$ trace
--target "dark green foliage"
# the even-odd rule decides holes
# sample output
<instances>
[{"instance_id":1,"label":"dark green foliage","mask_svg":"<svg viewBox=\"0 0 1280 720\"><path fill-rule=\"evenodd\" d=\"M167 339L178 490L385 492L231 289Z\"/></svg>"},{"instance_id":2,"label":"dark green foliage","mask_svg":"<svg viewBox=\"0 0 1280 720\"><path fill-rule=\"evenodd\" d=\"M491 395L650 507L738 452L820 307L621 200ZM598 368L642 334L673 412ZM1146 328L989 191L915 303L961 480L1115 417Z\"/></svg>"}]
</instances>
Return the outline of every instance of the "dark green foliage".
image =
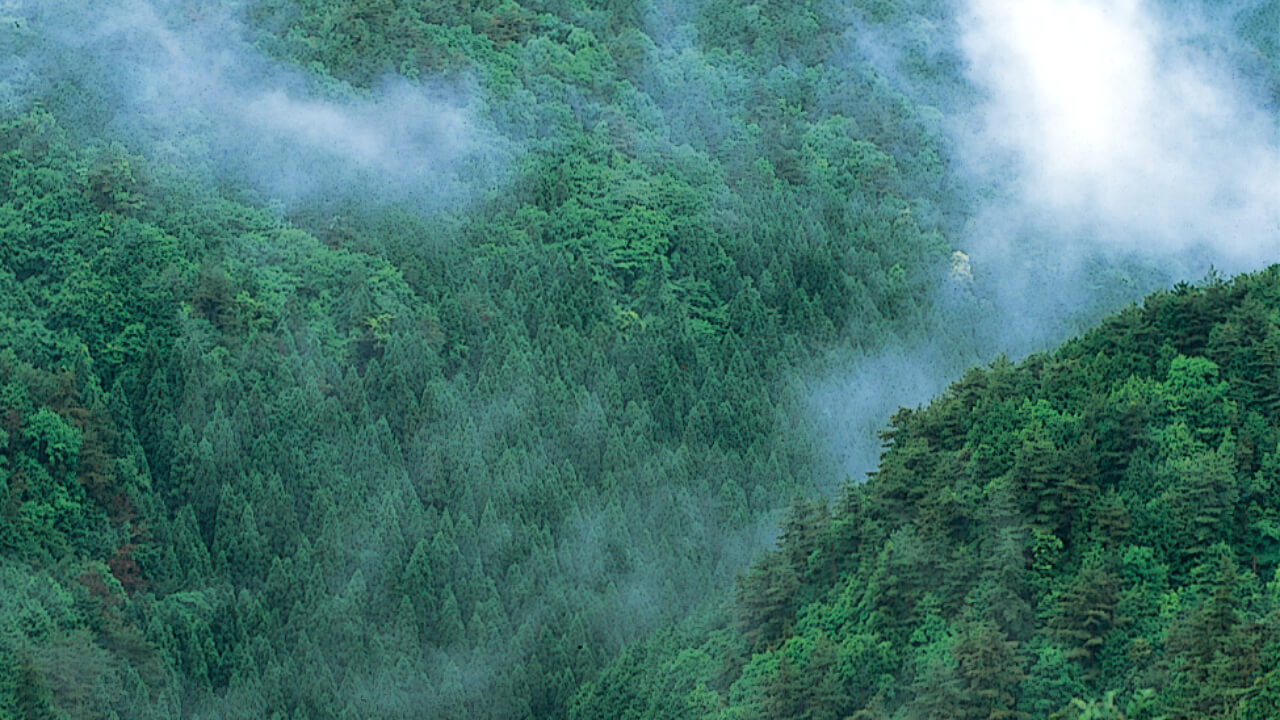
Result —
<instances>
[{"instance_id":1,"label":"dark green foliage","mask_svg":"<svg viewBox=\"0 0 1280 720\"><path fill-rule=\"evenodd\" d=\"M896 414L880 468L866 483L847 487L833 517L813 524L802 504L785 524L779 546L740 578L733 605L741 622L727 625L740 652L711 657L705 650L726 636L690 633L689 645L649 656L649 688L661 687L677 652L699 652L709 660L702 672L722 676L723 716L816 717L835 707L846 717L1232 718L1266 716L1275 706L1273 663L1280 638L1278 537L1268 529L1280 497L1258 490L1275 472L1271 444L1280 422L1269 397L1256 393L1249 357L1275 332L1277 317L1258 318L1258 303L1273 302L1280 284L1280 265L1259 273L1154 295L1055 352L969 374L926 408ZM578 717L597 717L584 708L643 707L647 693L634 684L627 700L598 685L584 688ZM793 558L835 555L840 576L796 569ZM1095 442L1099 427L1132 434ZM1263 439L1249 452L1240 450L1244 436ZM876 659L852 648L884 647ZM819 648L837 648L829 667Z\"/></svg>"},{"instance_id":2,"label":"dark green foliage","mask_svg":"<svg viewBox=\"0 0 1280 720\"><path fill-rule=\"evenodd\" d=\"M881 468L831 508L803 496L827 482L799 377L927 338L954 371L991 351L990 304L946 276L972 198L953 173L939 118L972 97L942 30L954 21L946 3L856 1L858 20L910 31L939 52L908 49L894 68L848 49L846 2L627 1L281 0L156 2L157 17L185 28L232 6L247 22L244 39L320 98L372 98L388 80L475 88L476 123L510 161L497 183L479 167L455 171L464 201L421 207L380 196L379 185L282 203L236 174L247 159L203 157L218 133L164 117L133 118L113 71L55 25L78 3L18 3L0 41L22 72L4 76L0 125L0 717L171 718L775 718L1012 717L1125 706L1184 712L1272 717L1278 700L1275 586L1261 587L1279 562L1280 336L1272 275L1160 294L1056 354L971 372L933 407L896 414ZM740 573L771 513L799 492L774 550ZM1240 20L1266 63L1276 58L1266 7ZM120 53L146 48L146 33L124 34ZM713 602L741 574L731 609Z\"/></svg>"},{"instance_id":3,"label":"dark green foliage","mask_svg":"<svg viewBox=\"0 0 1280 720\"><path fill-rule=\"evenodd\" d=\"M4 623L0 637L31 661L2 670L0 703L13 703L20 675L24 704L79 716L478 717L563 717L577 688L628 643L728 587L764 516L815 479L807 407L785 380L827 352L869 352L944 324L928 306L951 251L943 236L962 199L922 166L946 154L923 109L895 92L867 65L850 74L833 65L835 4L771 5L751 17L725 3L694 11L658 4L271 1L251 4L245 38L327 97L358 97L397 73L411 82L473 81L486 103L479 123L519 151L500 190L478 181L458 207L402 207L365 193L273 205L236 186L243 179L197 150L210 139L162 116L141 123L110 121L122 86L79 44L55 51L48 36L76 5L36 8L20 18L13 51L39 69L12 85L32 105L7 108L0 131L0 545L14 572L47 576L76 614L53 630ZM804 588L841 572L824 504L798 503L758 606L743 615L763 648L785 640ZM878 643L842 649L833 639L796 665L818 675L823 718L844 714L849 655L882 657ZM111 662L72 699L59 692L42 649ZM219 12L217 3L156 3L157 18L187 32ZM725 679L706 675L679 696L691 708L714 708ZM707 41L673 54L670 22Z\"/></svg>"}]
</instances>

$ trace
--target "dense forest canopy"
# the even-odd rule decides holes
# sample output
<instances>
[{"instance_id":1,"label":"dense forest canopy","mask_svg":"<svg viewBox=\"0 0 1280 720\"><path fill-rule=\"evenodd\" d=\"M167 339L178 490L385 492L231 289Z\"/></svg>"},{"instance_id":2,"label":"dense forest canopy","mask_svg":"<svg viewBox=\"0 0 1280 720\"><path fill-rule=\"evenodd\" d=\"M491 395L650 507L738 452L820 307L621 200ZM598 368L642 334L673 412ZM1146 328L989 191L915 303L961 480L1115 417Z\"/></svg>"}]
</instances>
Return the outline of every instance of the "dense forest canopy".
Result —
<instances>
[{"instance_id":1,"label":"dense forest canopy","mask_svg":"<svg viewBox=\"0 0 1280 720\"><path fill-rule=\"evenodd\" d=\"M1111 21L1089 0L1057 25L1104 33L1094 55L1152 62L1079 64L1081 76L1108 84L1048 83L1080 53L1060 42L1023 43L1028 20L991 2L515 0L0 0L0 718L428 718L1275 717L1277 710L1278 463L1276 270L1224 280L1206 268L1259 269L1276 260L1280 3L1131 3ZM1159 121L1138 150L1118 120L1082 137L1045 109L1118 97ZM1081 139L1111 153L1045 153L1046 142ZM1188 111L1207 98L1222 112Z\"/></svg>"},{"instance_id":2,"label":"dense forest canopy","mask_svg":"<svg viewBox=\"0 0 1280 720\"><path fill-rule=\"evenodd\" d=\"M1271 718L1280 713L1280 464L1280 379L1276 372L1280 265L1265 272L1157 293L1054 352L969 371L928 407L897 412L884 436L888 447L879 468L865 484L850 484L832 508L822 501L797 501L788 513L779 543L742 576L726 613L685 623L631 647L579 693L570 717L957 718Z\"/></svg>"}]
</instances>

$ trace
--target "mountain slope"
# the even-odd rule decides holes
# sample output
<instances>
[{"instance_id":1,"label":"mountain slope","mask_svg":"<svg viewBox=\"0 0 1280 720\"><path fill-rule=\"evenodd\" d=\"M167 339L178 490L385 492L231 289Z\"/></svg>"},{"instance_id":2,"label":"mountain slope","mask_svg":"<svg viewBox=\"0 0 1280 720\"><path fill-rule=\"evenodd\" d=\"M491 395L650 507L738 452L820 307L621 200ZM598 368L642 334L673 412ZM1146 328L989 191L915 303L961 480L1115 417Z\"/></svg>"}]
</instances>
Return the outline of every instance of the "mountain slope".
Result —
<instances>
[{"instance_id":1,"label":"mountain slope","mask_svg":"<svg viewBox=\"0 0 1280 720\"><path fill-rule=\"evenodd\" d=\"M1280 384L1280 265L1263 272L1157 293L1051 353L971 371L927 407L895 414L880 467L865 483L850 485L831 513L821 504L798 502L786 523L778 546L741 578L727 613L633 648L579 694L573 717L955 718L960 717L1275 717L1280 705Z\"/></svg>"},{"instance_id":2,"label":"mountain slope","mask_svg":"<svg viewBox=\"0 0 1280 720\"><path fill-rule=\"evenodd\" d=\"M804 402L784 382L835 344L868 352L946 324L932 302L951 257L942 231L961 200L939 172L943 141L929 110L896 93L865 63L854 76L826 63L834 47L805 39L825 8L777 4L731 33L712 33L722 14L676 13L665 30L620 4L609 12L571 3L260 2L60 3L7 2L0 44L15 57L0 82L0 598L0 715L99 717L560 717L578 686L624 645L724 588L757 545L756 526L788 494L811 483L816 455ZM384 118L355 110L423 111L378 89L387 83L410 95L455 78L473 78L485 103L474 123L510 164L495 176L466 164L429 175L347 167L306 140L348 141L304 126L300 143L270 124L236 124L255 99L295 100L312 120ZM727 48L660 37L695 27ZM391 117L392 143L417 130L412 115ZM337 122L363 148L379 129ZM318 195L308 173L330 183Z\"/></svg>"}]
</instances>

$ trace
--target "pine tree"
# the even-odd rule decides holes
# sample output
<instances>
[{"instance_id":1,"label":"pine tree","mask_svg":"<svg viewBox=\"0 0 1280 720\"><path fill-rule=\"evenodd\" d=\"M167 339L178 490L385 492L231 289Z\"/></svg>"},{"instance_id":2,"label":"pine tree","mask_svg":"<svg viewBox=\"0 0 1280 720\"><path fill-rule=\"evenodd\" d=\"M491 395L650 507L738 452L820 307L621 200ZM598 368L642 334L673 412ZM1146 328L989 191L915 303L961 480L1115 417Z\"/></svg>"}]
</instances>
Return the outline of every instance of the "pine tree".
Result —
<instances>
[{"instance_id":1,"label":"pine tree","mask_svg":"<svg viewBox=\"0 0 1280 720\"><path fill-rule=\"evenodd\" d=\"M1116 615L1115 609L1119 599L1120 581L1107 559L1099 554L1093 554L1086 557L1080 570L1059 593L1057 599L1058 611L1048 619L1048 629L1057 642L1067 649L1067 657L1080 663L1085 672L1085 680L1092 682L1098 678L1101 670L1097 660L1110 630L1126 623L1127 619Z\"/></svg>"},{"instance_id":2,"label":"pine tree","mask_svg":"<svg viewBox=\"0 0 1280 720\"><path fill-rule=\"evenodd\" d=\"M1016 707L1017 699L1016 694L1022 682L1026 680L1026 661L1020 643L1009 638L994 621L969 616L961 619L958 628L958 639L953 649L963 692L967 715L994 720L1025 717Z\"/></svg>"},{"instance_id":3,"label":"pine tree","mask_svg":"<svg viewBox=\"0 0 1280 720\"><path fill-rule=\"evenodd\" d=\"M764 715L768 720L802 720L807 714L805 697L808 681L803 672L795 667L785 649L779 653L778 665L770 679L765 692Z\"/></svg>"},{"instance_id":4,"label":"pine tree","mask_svg":"<svg viewBox=\"0 0 1280 720\"><path fill-rule=\"evenodd\" d=\"M20 652L17 659L16 670L14 704L13 708L17 718L21 720L55 720L58 716L53 708L50 693L41 674L29 656Z\"/></svg>"},{"instance_id":5,"label":"pine tree","mask_svg":"<svg viewBox=\"0 0 1280 720\"><path fill-rule=\"evenodd\" d=\"M1167 644L1176 659L1174 690L1175 706L1180 711L1202 717L1232 717L1239 703L1255 691L1254 678L1261 667L1258 628L1243 617L1244 603L1239 594L1239 570L1232 550L1223 543L1209 549L1204 563L1199 569L1208 581L1208 596L1188 622L1171 628Z\"/></svg>"},{"instance_id":6,"label":"pine tree","mask_svg":"<svg viewBox=\"0 0 1280 720\"><path fill-rule=\"evenodd\" d=\"M790 626L793 600L799 581L791 565L781 553L769 552L750 570L738 580L735 595L735 604L738 614L738 625L752 650L759 651L786 637Z\"/></svg>"}]
</instances>

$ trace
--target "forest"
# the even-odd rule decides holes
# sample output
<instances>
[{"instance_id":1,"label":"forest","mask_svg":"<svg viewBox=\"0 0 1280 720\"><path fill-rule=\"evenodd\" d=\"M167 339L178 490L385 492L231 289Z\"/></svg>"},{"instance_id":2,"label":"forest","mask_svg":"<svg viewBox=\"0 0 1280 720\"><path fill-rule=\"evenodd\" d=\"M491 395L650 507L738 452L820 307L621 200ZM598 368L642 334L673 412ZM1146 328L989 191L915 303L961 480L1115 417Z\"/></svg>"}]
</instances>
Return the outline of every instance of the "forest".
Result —
<instances>
[{"instance_id":1,"label":"forest","mask_svg":"<svg viewBox=\"0 0 1280 720\"><path fill-rule=\"evenodd\" d=\"M1262 720L1280 713L1280 265L1280 0L1136 2L1025 0L1044 14L1029 20L990 0L0 0L0 719L37 720L491 718L496 720L992 718ZM1083 52L1027 30L1071 27L1102 39Z\"/></svg>"}]
</instances>

